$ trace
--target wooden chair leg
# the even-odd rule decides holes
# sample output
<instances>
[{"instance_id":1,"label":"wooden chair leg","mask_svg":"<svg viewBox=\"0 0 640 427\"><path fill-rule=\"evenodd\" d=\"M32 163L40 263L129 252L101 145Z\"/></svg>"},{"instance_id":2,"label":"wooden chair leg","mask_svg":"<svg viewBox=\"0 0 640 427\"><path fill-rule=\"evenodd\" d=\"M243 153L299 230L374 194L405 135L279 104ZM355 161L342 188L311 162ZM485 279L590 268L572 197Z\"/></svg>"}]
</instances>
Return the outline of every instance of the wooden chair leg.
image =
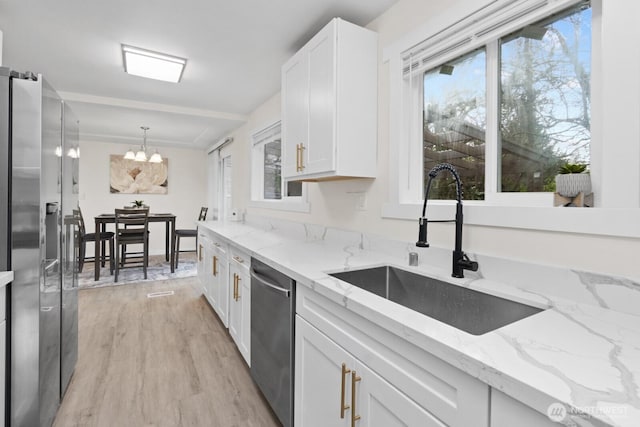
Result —
<instances>
[{"instance_id":1,"label":"wooden chair leg","mask_svg":"<svg viewBox=\"0 0 640 427\"><path fill-rule=\"evenodd\" d=\"M143 264L144 278L146 281L147 277L148 257L148 237L147 237L145 242L143 245Z\"/></svg>"},{"instance_id":2,"label":"wooden chair leg","mask_svg":"<svg viewBox=\"0 0 640 427\"><path fill-rule=\"evenodd\" d=\"M119 266L120 268L119 257L119 248L116 248L115 252L114 250L115 258L115 263L114 261L115 267L114 282L118 283Z\"/></svg>"},{"instance_id":3,"label":"wooden chair leg","mask_svg":"<svg viewBox=\"0 0 640 427\"><path fill-rule=\"evenodd\" d=\"M174 248L175 254L175 269L179 268L178 267L179 262L180 244L180 235L177 235L175 239L174 238L175 250Z\"/></svg>"},{"instance_id":4,"label":"wooden chair leg","mask_svg":"<svg viewBox=\"0 0 640 427\"><path fill-rule=\"evenodd\" d=\"M110 270L110 274L113 275L114 273L114 239L112 236L109 241L109 254Z\"/></svg>"},{"instance_id":5,"label":"wooden chair leg","mask_svg":"<svg viewBox=\"0 0 640 427\"><path fill-rule=\"evenodd\" d=\"M79 249L78 270L81 273L83 269L85 257L86 247L86 241L81 241Z\"/></svg>"}]
</instances>

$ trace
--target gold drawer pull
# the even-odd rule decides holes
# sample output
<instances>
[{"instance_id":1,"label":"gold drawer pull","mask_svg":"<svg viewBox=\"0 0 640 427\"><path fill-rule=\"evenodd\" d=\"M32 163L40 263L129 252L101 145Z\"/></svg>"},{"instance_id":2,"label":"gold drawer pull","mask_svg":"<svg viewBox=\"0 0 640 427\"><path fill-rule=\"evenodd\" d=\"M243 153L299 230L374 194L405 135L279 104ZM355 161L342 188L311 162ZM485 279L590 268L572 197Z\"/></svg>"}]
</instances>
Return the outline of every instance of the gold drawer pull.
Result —
<instances>
[{"instance_id":1,"label":"gold drawer pull","mask_svg":"<svg viewBox=\"0 0 640 427\"><path fill-rule=\"evenodd\" d=\"M217 256L213 256L213 275L216 276L217 276L218 272L217 265L217 260L218 260Z\"/></svg>"},{"instance_id":2,"label":"gold drawer pull","mask_svg":"<svg viewBox=\"0 0 640 427\"><path fill-rule=\"evenodd\" d=\"M352 373L352 393L351 400L352 398L351 406L352 410L351 417L351 427L355 427L355 422L361 419L361 415L356 415L356 383L362 379L356 375L355 369Z\"/></svg>"},{"instance_id":3,"label":"gold drawer pull","mask_svg":"<svg viewBox=\"0 0 640 427\"><path fill-rule=\"evenodd\" d=\"M202 254L203 246L201 243L199 246L199 257L198 255L199 261L202 261Z\"/></svg>"},{"instance_id":4,"label":"gold drawer pull","mask_svg":"<svg viewBox=\"0 0 640 427\"><path fill-rule=\"evenodd\" d=\"M244 263L244 260L240 257L238 256L234 256L233 259L238 262L240 263Z\"/></svg>"},{"instance_id":5,"label":"gold drawer pull","mask_svg":"<svg viewBox=\"0 0 640 427\"><path fill-rule=\"evenodd\" d=\"M300 172L301 169L300 164L300 144L296 144L296 172Z\"/></svg>"},{"instance_id":6,"label":"gold drawer pull","mask_svg":"<svg viewBox=\"0 0 640 427\"><path fill-rule=\"evenodd\" d=\"M345 403L345 389L346 375L352 371L347 368L345 363L342 363L341 389L340 415L340 419L344 419L345 411L351 407Z\"/></svg>"}]
</instances>

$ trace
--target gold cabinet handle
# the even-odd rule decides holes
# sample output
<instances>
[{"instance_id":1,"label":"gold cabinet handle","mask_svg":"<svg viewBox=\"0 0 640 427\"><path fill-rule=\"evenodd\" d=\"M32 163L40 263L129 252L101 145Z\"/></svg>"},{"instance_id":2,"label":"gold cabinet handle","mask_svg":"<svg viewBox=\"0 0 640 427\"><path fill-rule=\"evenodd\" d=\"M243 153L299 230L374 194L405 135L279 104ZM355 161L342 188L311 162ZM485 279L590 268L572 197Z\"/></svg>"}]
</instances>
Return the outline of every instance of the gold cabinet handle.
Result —
<instances>
[{"instance_id":1,"label":"gold cabinet handle","mask_svg":"<svg viewBox=\"0 0 640 427\"><path fill-rule=\"evenodd\" d=\"M236 286L237 282L236 280L237 276L235 272L233 275L233 295L232 297L235 302L236 299Z\"/></svg>"},{"instance_id":2,"label":"gold cabinet handle","mask_svg":"<svg viewBox=\"0 0 640 427\"><path fill-rule=\"evenodd\" d=\"M199 246L199 257L198 255L199 261L202 261L202 254L203 246L201 243Z\"/></svg>"},{"instance_id":3,"label":"gold cabinet handle","mask_svg":"<svg viewBox=\"0 0 640 427\"><path fill-rule=\"evenodd\" d=\"M300 144L296 144L296 172L300 172L301 168L300 167Z\"/></svg>"},{"instance_id":4,"label":"gold cabinet handle","mask_svg":"<svg viewBox=\"0 0 640 427\"><path fill-rule=\"evenodd\" d=\"M240 282L241 278L239 275L236 275L236 300L237 302L240 298L239 291Z\"/></svg>"},{"instance_id":5,"label":"gold cabinet handle","mask_svg":"<svg viewBox=\"0 0 640 427\"><path fill-rule=\"evenodd\" d=\"M301 143L300 146L300 171L303 171L305 167L304 164L304 151L305 149L304 144Z\"/></svg>"},{"instance_id":6,"label":"gold cabinet handle","mask_svg":"<svg viewBox=\"0 0 640 427\"><path fill-rule=\"evenodd\" d=\"M340 419L344 419L345 411L351 407L345 403L345 386L346 378L347 374L351 372L351 370L347 368L345 363L342 363L341 389L340 415Z\"/></svg>"},{"instance_id":7,"label":"gold cabinet handle","mask_svg":"<svg viewBox=\"0 0 640 427\"><path fill-rule=\"evenodd\" d=\"M240 257L238 256L234 256L233 259L238 262L240 263L244 263L244 260Z\"/></svg>"},{"instance_id":8,"label":"gold cabinet handle","mask_svg":"<svg viewBox=\"0 0 640 427\"><path fill-rule=\"evenodd\" d=\"M362 379L356 375L356 371L355 370L351 372L352 376L352 381L351 388L352 386L351 405L351 427L355 427L356 421L360 420L362 416L356 414L356 383Z\"/></svg>"},{"instance_id":9,"label":"gold cabinet handle","mask_svg":"<svg viewBox=\"0 0 640 427\"><path fill-rule=\"evenodd\" d=\"M238 299L238 283L239 277L235 272L234 275L234 293L233 297L236 302Z\"/></svg>"},{"instance_id":10,"label":"gold cabinet handle","mask_svg":"<svg viewBox=\"0 0 640 427\"><path fill-rule=\"evenodd\" d=\"M218 272L217 265L217 256L213 256L213 275L216 276L217 276Z\"/></svg>"}]
</instances>

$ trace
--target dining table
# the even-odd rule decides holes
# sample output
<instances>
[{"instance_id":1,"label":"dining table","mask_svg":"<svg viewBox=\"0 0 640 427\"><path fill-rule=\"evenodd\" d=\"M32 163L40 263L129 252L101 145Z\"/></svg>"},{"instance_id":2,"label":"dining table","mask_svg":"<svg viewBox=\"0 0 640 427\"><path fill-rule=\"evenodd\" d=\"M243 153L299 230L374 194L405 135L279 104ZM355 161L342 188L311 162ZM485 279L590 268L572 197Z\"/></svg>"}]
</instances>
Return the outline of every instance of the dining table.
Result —
<instances>
[{"instance_id":1,"label":"dining table","mask_svg":"<svg viewBox=\"0 0 640 427\"><path fill-rule=\"evenodd\" d=\"M169 213L149 213L148 218L148 223L159 222L165 222L165 259L170 262L171 273L175 272L175 251L173 242L175 231L175 225L176 215ZM101 233L106 232L107 224L115 224L115 213L95 215L95 231ZM98 281L100 277L100 261L101 255L106 249L104 240L101 244L95 244L95 280ZM104 267L104 263L101 266Z\"/></svg>"}]
</instances>

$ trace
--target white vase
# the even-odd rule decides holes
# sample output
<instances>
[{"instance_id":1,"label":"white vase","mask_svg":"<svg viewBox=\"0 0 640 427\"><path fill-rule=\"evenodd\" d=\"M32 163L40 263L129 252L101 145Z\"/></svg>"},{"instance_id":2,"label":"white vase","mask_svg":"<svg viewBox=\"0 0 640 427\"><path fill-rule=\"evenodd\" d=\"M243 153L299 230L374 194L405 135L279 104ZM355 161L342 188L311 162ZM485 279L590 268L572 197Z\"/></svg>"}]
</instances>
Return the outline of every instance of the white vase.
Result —
<instances>
[{"instance_id":1,"label":"white vase","mask_svg":"<svg viewBox=\"0 0 640 427\"><path fill-rule=\"evenodd\" d=\"M556 187L556 192L562 196L572 198L577 196L581 191L586 195L591 193L591 185L590 174L584 173L578 174L560 174L555 177Z\"/></svg>"}]
</instances>

